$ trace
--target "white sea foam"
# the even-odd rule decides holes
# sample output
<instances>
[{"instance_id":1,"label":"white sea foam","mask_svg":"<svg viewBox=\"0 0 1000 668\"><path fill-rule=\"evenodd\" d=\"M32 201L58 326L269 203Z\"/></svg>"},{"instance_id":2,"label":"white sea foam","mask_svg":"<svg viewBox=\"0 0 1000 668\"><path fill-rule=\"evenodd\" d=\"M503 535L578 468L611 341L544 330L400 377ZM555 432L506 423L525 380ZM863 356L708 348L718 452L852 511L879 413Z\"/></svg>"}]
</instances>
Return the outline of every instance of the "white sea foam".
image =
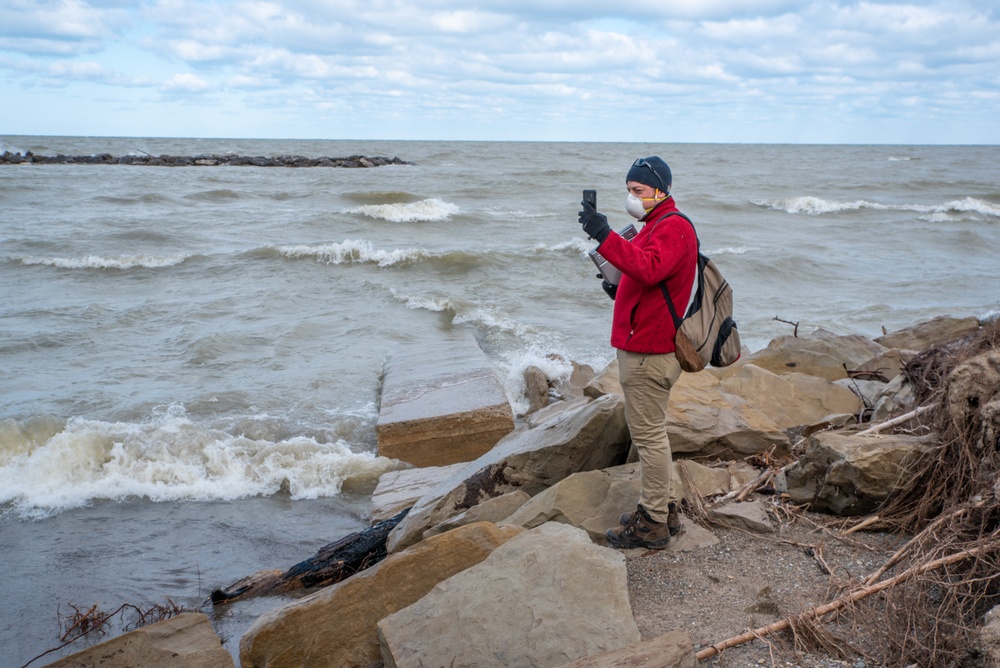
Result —
<instances>
[{"instance_id":1,"label":"white sea foam","mask_svg":"<svg viewBox=\"0 0 1000 668\"><path fill-rule=\"evenodd\" d=\"M828 200L811 196L804 196L777 200L753 201L754 205L794 214L818 215L866 209L885 211L909 211L924 214L945 214L953 212L978 214L1000 218L1000 205L970 197L950 201L940 205L900 204L885 204L864 200L842 201Z\"/></svg>"},{"instance_id":2,"label":"white sea foam","mask_svg":"<svg viewBox=\"0 0 1000 668\"><path fill-rule=\"evenodd\" d=\"M540 254L554 252L571 251L584 256L598 244L592 240L581 238L575 238L571 240L553 244L538 243L532 249L533 253Z\"/></svg>"},{"instance_id":3,"label":"white sea foam","mask_svg":"<svg viewBox=\"0 0 1000 668\"><path fill-rule=\"evenodd\" d=\"M450 299L445 297L439 298L407 295L400 292L394 288L390 288L390 294L395 300L414 310L424 310L435 312L455 311L456 307Z\"/></svg>"},{"instance_id":4,"label":"white sea foam","mask_svg":"<svg viewBox=\"0 0 1000 668\"><path fill-rule=\"evenodd\" d=\"M459 206L437 198L432 198L412 203L399 203L372 205L366 205L346 210L346 213L355 213L392 222L413 222L446 220L451 216L459 212Z\"/></svg>"},{"instance_id":5,"label":"white sea foam","mask_svg":"<svg viewBox=\"0 0 1000 668\"><path fill-rule=\"evenodd\" d=\"M432 254L418 249L406 249L384 250L376 249L367 240L346 240L339 243L316 245L298 245L277 247L278 252L291 259L304 258L314 258L318 261L330 264L361 263L370 263L385 267L428 258Z\"/></svg>"},{"instance_id":6,"label":"white sea foam","mask_svg":"<svg viewBox=\"0 0 1000 668\"><path fill-rule=\"evenodd\" d=\"M707 256L712 257L718 255L740 255L759 250L755 247L739 246L741 247L724 247L704 252Z\"/></svg>"},{"instance_id":7,"label":"white sea foam","mask_svg":"<svg viewBox=\"0 0 1000 668\"><path fill-rule=\"evenodd\" d=\"M295 500L337 495L345 481L354 477L373 478L398 466L391 460L368 453L354 452L346 442L321 443L311 438L298 437L276 442L255 440L196 425L177 406L146 423L114 423L78 418L69 419L64 428L42 442L3 443L0 452L0 504L11 504L22 516L43 516L101 499L118 500L135 496L155 501L192 500L228 500L275 493L286 489ZM6 430L5 441L18 431Z\"/></svg>"},{"instance_id":8,"label":"white sea foam","mask_svg":"<svg viewBox=\"0 0 1000 668\"><path fill-rule=\"evenodd\" d=\"M129 256L107 257L91 255L75 258L44 258L25 256L16 259L25 265L39 265L50 266L65 269L109 269L128 270L136 268L160 268L174 266L182 263L192 256L184 255L160 256L146 254L138 254Z\"/></svg>"}]
</instances>

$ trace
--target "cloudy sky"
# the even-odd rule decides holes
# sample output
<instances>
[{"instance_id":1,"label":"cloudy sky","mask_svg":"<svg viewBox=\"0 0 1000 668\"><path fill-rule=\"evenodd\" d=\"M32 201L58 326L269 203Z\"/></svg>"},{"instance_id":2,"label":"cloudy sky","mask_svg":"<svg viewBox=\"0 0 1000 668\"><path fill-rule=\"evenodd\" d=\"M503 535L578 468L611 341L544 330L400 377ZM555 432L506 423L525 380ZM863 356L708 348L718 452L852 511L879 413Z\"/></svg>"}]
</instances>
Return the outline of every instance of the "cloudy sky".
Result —
<instances>
[{"instance_id":1,"label":"cloudy sky","mask_svg":"<svg viewBox=\"0 0 1000 668\"><path fill-rule=\"evenodd\" d=\"M683 142L947 143L1000 144L1000 9L996 0L947 0L940 2L737 0L233 0L0 0L0 134L367 139L446 139Z\"/></svg>"}]
</instances>

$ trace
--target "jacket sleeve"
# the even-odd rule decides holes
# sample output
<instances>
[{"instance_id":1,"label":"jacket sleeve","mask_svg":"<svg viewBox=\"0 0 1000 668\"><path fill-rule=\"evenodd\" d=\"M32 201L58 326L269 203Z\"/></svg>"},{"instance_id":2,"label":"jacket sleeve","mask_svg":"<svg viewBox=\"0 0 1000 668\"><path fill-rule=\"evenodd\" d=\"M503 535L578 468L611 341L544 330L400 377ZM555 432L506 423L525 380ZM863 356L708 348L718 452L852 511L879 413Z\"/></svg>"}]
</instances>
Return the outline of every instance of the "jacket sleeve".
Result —
<instances>
[{"instance_id":1,"label":"jacket sleeve","mask_svg":"<svg viewBox=\"0 0 1000 668\"><path fill-rule=\"evenodd\" d=\"M672 218L658 220L648 236L639 244L630 243L617 234L611 233L599 247L600 254L634 281L646 286L655 285L665 280L677 271L692 247L697 247L692 229L683 218L677 217L684 225L673 224Z\"/></svg>"}]
</instances>

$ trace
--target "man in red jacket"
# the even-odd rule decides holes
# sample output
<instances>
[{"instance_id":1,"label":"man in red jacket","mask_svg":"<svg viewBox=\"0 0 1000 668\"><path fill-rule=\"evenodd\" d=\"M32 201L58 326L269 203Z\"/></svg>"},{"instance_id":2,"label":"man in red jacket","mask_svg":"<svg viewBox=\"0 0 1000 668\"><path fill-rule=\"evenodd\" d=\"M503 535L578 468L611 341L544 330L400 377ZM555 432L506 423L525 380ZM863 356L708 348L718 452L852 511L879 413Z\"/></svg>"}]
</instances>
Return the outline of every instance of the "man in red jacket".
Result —
<instances>
[{"instance_id":1,"label":"man in red jacket","mask_svg":"<svg viewBox=\"0 0 1000 668\"><path fill-rule=\"evenodd\" d=\"M606 218L585 201L579 219L585 232L599 243L599 253L623 274L617 287L603 281L604 290L615 300L610 344L616 348L628 427L640 460L641 492L636 512L622 514L620 527L609 529L605 534L612 547L663 549L680 529L676 495L672 482L672 457L666 428L667 408L670 391L682 372L674 354L675 326L660 285L664 284L675 305L686 305L691 299L699 246L692 226L678 211L671 195L672 175L668 165L657 156L636 160L626 177L628 195L626 210L644 225L631 242L612 232Z\"/></svg>"}]
</instances>

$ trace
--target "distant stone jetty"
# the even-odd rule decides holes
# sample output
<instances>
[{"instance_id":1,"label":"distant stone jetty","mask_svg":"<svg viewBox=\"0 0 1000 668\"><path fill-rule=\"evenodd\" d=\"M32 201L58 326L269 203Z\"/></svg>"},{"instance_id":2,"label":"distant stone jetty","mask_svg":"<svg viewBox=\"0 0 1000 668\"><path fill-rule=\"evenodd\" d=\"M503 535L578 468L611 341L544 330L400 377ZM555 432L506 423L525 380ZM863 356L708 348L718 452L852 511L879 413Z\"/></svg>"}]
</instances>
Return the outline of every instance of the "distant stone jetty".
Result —
<instances>
[{"instance_id":1,"label":"distant stone jetty","mask_svg":"<svg viewBox=\"0 0 1000 668\"><path fill-rule=\"evenodd\" d=\"M346 157L327 157L311 158L294 155L275 156L273 157L206 154L191 156L152 155L143 153L138 155L132 154L117 157L107 153L82 156L69 156L60 154L52 156L35 155L30 151L23 153L12 153L6 150L0 157L0 165L33 164L82 164L180 167L205 166L295 167L293 168L317 167L369 168L390 165L413 165L396 157L390 158L378 156L371 157L358 155Z\"/></svg>"}]
</instances>

